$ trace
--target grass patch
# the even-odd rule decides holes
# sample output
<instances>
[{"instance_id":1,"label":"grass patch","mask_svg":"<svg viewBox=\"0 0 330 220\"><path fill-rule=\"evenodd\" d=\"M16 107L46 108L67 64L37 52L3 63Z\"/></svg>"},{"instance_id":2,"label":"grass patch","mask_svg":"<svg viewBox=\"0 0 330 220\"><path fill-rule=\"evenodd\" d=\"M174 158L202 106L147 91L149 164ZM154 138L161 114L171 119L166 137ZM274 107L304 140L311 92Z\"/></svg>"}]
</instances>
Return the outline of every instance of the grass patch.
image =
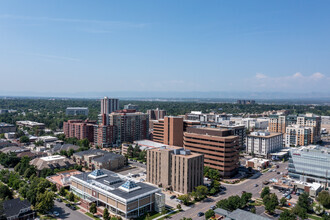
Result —
<instances>
[{"instance_id":1,"label":"grass patch","mask_svg":"<svg viewBox=\"0 0 330 220\"><path fill-rule=\"evenodd\" d=\"M318 220L322 220L322 217L314 215L308 214L307 215L309 219Z\"/></svg>"},{"instance_id":2,"label":"grass patch","mask_svg":"<svg viewBox=\"0 0 330 220\"><path fill-rule=\"evenodd\" d=\"M267 172L269 169L269 168L265 169L261 172L263 173Z\"/></svg>"},{"instance_id":3,"label":"grass patch","mask_svg":"<svg viewBox=\"0 0 330 220\"><path fill-rule=\"evenodd\" d=\"M94 216L92 213L86 212L85 214L90 217L94 219L99 220L99 218Z\"/></svg>"},{"instance_id":4,"label":"grass patch","mask_svg":"<svg viewBox=\"0 0 330 220\"><path fill-rule=\"evenodd\" d=\"M147 214L149 214L149 218L152 219L156 218L162 215L163 214L154 211L149 213ZM141 216L138 218L136 219L138 220L142 220L146 219L147 215L146 213L145 215Z\"/></svg>"}]
</instances>

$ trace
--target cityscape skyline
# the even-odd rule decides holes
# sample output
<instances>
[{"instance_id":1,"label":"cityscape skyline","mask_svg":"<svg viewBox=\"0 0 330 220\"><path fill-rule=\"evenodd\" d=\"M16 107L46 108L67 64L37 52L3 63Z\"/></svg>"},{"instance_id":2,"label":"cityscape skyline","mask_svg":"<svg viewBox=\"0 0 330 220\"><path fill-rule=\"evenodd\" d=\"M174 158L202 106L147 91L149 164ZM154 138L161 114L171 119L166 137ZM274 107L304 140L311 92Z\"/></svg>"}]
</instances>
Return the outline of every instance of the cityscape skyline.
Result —
<instances>
[{"instance_id":1,"label":"cityscape skyline","mask_svg":"<svg viewBox=\"0 0 330 220\"><path fill-rule=\"evenodd\" d=\"M7 1L0 3L0 61L3 82L15 82L15 88L9 83L3 83L0 93L4 95L12 94L28 96L36 94L36 87L41 95L85 93L117 92L143 92L147 93L162 92L230 92L240 91L245 92L285 92L300 95L318 92L326 94L330 92L330 85L329 65L326 59L329 53L330 46L328 42L330 31L326 27L330 19L328 12L329 3L325 1L312 2L304 1L278 2L274 3L261 1L249 2L244 1L228 2L211 1L207 3L196 1L184 1L179 3L174 1L160 2L146 1L129 3L102 1L97 3L72 1L42 2Z\"/></svg>"}]
</instances>

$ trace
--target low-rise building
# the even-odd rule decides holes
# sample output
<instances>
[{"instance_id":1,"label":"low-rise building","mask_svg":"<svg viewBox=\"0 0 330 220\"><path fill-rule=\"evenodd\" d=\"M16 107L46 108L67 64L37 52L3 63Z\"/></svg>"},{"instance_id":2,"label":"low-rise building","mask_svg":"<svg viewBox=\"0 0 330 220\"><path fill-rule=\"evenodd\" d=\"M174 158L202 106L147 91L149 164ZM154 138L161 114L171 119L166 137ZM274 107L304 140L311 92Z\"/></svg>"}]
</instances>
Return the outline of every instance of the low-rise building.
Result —
<instances>
[{"instance_id":1,"label":"low-rise building","mask_svg":"<svg viewBox=\"0 0 330 220\"><path fill-rule=\"evenodd\" d=\"M46 179L50 181L51 183L55 184L58 190L59 190L64 187L65 188L69 188L71 183L71 178L69 177L83 173L77 170L67 170L69 171L65 171L59 172L54 175L46 177Z\"/></svg>"},{"instance_id":2,"label":"low-rise building","mask_svg":"<svg viewBox=\"0 0 330 220\"><path fill-rule=\"evenodd\" d=\"M16 137L16 133L14 132L9 132L4 134L6 139L15 139Z\"/></svg>"},{"instance_id":3,"label":"low-rise building","mask_svg":"<svg viewBox=\"0 0 330 220\"><path fill-rule=\"evenodd\" d=\"M177 147L173 146L165 147L152 149L147 151L147 177L146 181L151 183L165 188L169 188L177 192L186 194L193 191L198 186L203 184L203 169L204 163L202 154L192 153L188 150L185 150L181 147Z\"/></svg>"},{"instance_id":4,"label":"low-rise building","mask_svg":"<svg viewBox=\"0 0 330 220\"><path fill-rule=\"evenodd\" d=\"M53 155L55 156L50 156L38 158L36 158L30 161L30 165L34 165L36 167L38 175L39 175L42 170L45 169L53 169L51 170L57 169L68 168L72 167L76 164L74 161L63 156L57 155Z\"/></svg>"},{"instance_id":5,"label":"low-rise building","mask_svg":"<svg viewBox=\"0 0 330 220\"><path fill-rule=\"evenodd\" d=\"M283 134L281 133L260 132L259 132L252 132L247 136L246 145L246 153L267 158L268 158L270 153L272 153L280 151L283 147Z\"/></svg>"},{"instance_id":6,"label":"low-rise building","mask_svg":"<svg viewBox=\"0 0 330 220\"><path fill-rule=\"evenodd\" d=\"M253 158L247 161L246 162L246 166L249 167L250 167L254 169L264 169L268 167L270 161L266 159L257 158Z\"/></svg>"},{"instance_id":7,"label":"low-rise building","mask_svg":"<svg viewBox=\"0 0 330 220\"><path fill-rule=\"evenodd\" d=\"M102 169L115 170L120 169L126 165L126 158L122 155L116 154L98 149L88 149L90 150L74 153L72 157L75 162L80 165L85 166L92 170L97 169Z\"/></svg>"},{"instance_id":8,"label":"low-rise building","mask_svg":"<svg viewBox=\"0 0 330 220\"><path fill-rule=\"evenodd\" d=\"M315 183L310 183L301 181L297 181L293 184L296 191L297 189L297 192L301 193L305 192L309 194L309 196L314 197L314 198L317 197L318 193L321 192L324 187L319 183L313 182Z\"/></svg>"},{"instance_id":9,"label":"low-rise building","mask_svg":"<svg viewBox=\"0 0 330 220\"><path fill-rule=\"evenodd\" d=\"M66 111L66 115L72 116L83 115L87 116L89 112L88 107L67 107Z\"/></svg>"},{"instance_id":10,"label":"low-rise building","mask_svg":"<svg viewBox=\"0 0 330 220\"><path fill-rule=\"evenodd\" d=\"M124 109L130 110L134 110L138 111L138 106L133 104L126 104L128 105L124 105Z\"/></svg>"},{"instance_id":11,"label":"low-rise building","mask_svg":"<svg viewBox=\"0 0 330 220\"><path fill-rule=\"evenodd\" d=\"M42 136L38 137L36 141L41 141L45 143L47 143L54 142L58 140L58 138L53 136Z\"/></svg>"},{"instance_id":12,"label":"low-rise building","mask_svg":"<svg viewBox=\"0 0 330 220\"><path fill-rule=\"evenodd\" d=\"M36 129L41 130L45 129L45 125L46 124L37 122L29 121L16 121L16 125L20 127L21 128L26 127L30 128L34 129L32 128L38 128Z\"/></svg>"},{"instance_id":13,"label":"low-rise building","mask_svg":"<svg viewBox=\"0 0 330 220\"><path fill-rule=\"evenodd\" d=\"M10 153L15 153L15 154L23 152L30 151L30 150L24 147L12 146L8 146L10 147L5 147L0 150L0 152L7 154Z\"/></svg>"},{"instance_id":14,"label":"low-rise building","mask_svg":"<svg viewBox=\"0 0 330 220\"><path fill-rule=\"evenodd\" d=\"M80 147L76 145L70 144L57 144L55 145L48 151L49 155L58 154L62 151L70 151L71 149L75 151L77 151Z\"/></svg>"},{"instance_id":15,"label":"low-rise building","mask_svg":"<svg viewBox=\"0 0 330 220\"><path fill-rule=\"evenodd\" d=\"M270 218L264 217L263 216L252 213L252 212L239 209L237 209L231 212L228 211L223 209L218 208L214 210L215 214L215 218L219 220L221 219L228 220L270 220Z\"/></svg>"},{"instance_id":16,"label":"low-rise building","mask_svg":"<svg viewBox=\"0 0 330 220\"><path fill-rule=\"evenodd\" d=\"M88 210L91 204L96 202L98 213L102 214L104 209L107 208L111 215L115 215L120 216L124 219L135 219L149 212L155 211L159 212L165 205L165 198L160 189L156 187L140 182L135 182L128 178L107 170L103 169L101 170L95 170L92 172L78 174L71 177L71 181L70 188L72 192L81 198L81 205Z\"/></svg>"},{"instance_id":17,"label":"low-rise building","mask_svg":"<svg viewBox=\"0 0 330 220\"><path fill-rule=\"evenodd\" d=\"M31 208L31 203L27 200L21 200L20 198L16 198L16 199L7 200L3 201L3 210L5 219L10 220L19 220L34 219L35 215L36 216L34 211Z\"/></svg>"},{"instance_id":18,"label":"low-rise building","mask_svg":"<svg viewBox=\"0 0 330 220\"><path fill-rule=\"evenodd\" d=\"M11 132L15 132L16 130L16 129L15 125L10 124L6 123L2 123L1 121L0 126L0 134Z\"/></svg>"}]
</instances>

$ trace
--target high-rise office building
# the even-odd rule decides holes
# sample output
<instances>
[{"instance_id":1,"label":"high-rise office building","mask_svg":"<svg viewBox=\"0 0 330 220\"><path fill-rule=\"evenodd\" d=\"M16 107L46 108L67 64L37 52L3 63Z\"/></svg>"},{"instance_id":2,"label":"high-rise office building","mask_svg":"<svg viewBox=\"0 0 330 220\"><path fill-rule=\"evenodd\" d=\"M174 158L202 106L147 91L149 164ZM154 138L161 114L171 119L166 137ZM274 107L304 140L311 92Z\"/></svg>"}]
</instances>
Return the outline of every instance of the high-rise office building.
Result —
<instances>
[{"instance_id":1,"label":"high-rise office building","mask_svg":"<svg viewBox=\"0 0 330 220\"><path fill-rule=\"evenodd\" d=\"M154 122L153 125L153 141L161 143L168 145L177 146L183 146L183 138L184 122L182 117L170 116L165 116L164 119L159 120Z\"/></svg>"},{"instance_id":2,"label":"high-rise office building","mask_svg":"<svg viewBox=\"0 0 330 220\"><path fill-rule=\"evenodd\" d=\"M234 135L234 131L229 129L209 128L205 128L198 126L191 126L193 127L188 127L186 132L184 132L184 148L190 150L191 152L203 154L204 156L204 165L209 167L215 169L219 170L220 174L225 177L233 176L237 173L239 165L239 136Z\"/></svg>"},{"instance_id":3,"label":"high-rise office building","mask_svg":"<svg viewBox=\"0 0 330 220\"><path fill-rule=\"evenodd\" d=\"M169 146L165 147L149 150L147 152L147 177L146 181L156 185L160 185L164 188L172 188L172 190L177 192L186 194L193 191L198 186L203 184L203 154L192 153L188 150L185 150L181 147Z\"/></svg>"}]
</instances>

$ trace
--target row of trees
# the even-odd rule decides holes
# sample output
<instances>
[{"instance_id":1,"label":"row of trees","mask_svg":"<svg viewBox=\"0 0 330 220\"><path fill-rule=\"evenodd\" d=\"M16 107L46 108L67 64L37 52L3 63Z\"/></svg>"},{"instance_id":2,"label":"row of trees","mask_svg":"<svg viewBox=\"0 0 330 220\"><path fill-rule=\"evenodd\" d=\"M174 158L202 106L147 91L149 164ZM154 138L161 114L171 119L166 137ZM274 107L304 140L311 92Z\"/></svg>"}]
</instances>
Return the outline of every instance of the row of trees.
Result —
<instances>
[{"instance_id":1,"label":"row of trees","mask_svg":"<svg viewBox=\"0 0 330 220\"><path fill-rule=\"evenodd\" d=\"M211 185L211 189L209 190L206 186L202 185L196 187L194 191L188 194L181 195L177 198L179 199L184 203L182 204L188 205L192 202L192 198L195 201L200 201L204 199L209 195L213 195L219 192L220 184L218 181L213 181L213 182Z\"/></svg>"},{"instance_id":2,"label":"row of trees","mask_svg":"<svg viewBox=\"0 0 330 220\"><path fill-rule=\"evenodd\" d=\"M252 198L252 194L247 192L243 192L241 196L241 197L237 195L233 196L231 196L227 199L224 199L217 202L216 205L219 208L226 209L224 210L230 211L237 210L235 209L241 208L241 209L246 207L251 199Z\"/></svg>"}]
</instances>

